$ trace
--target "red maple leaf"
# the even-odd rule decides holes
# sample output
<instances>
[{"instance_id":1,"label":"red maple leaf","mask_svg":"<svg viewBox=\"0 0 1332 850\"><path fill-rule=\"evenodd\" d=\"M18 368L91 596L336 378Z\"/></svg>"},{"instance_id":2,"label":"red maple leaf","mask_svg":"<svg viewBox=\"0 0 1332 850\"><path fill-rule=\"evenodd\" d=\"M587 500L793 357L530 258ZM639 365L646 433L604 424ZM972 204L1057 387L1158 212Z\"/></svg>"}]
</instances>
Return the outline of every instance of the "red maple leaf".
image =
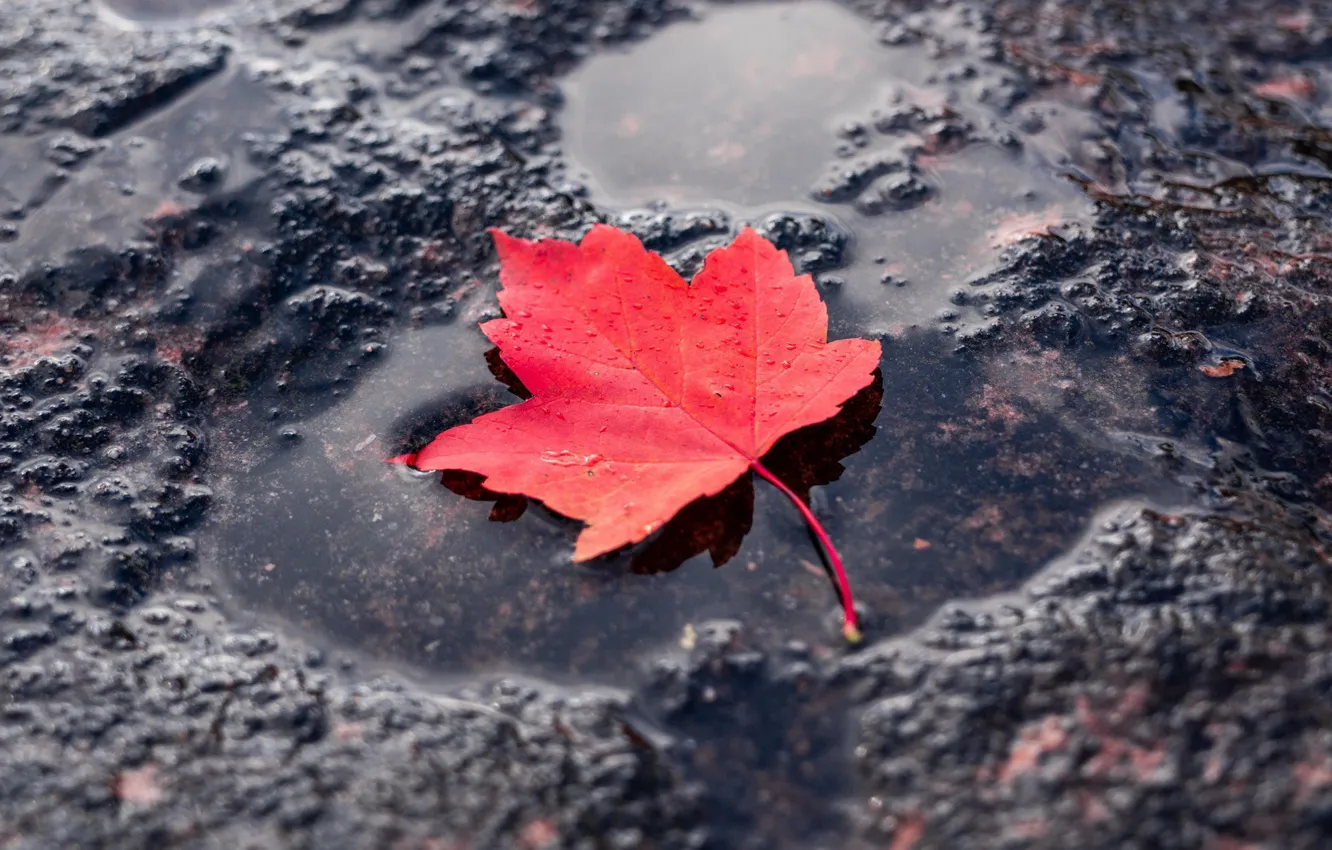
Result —
<instances>
[{"instance_id":1,"label":"red maple leaf","mask_svg":"<svg viewBox=\"0 0 1332 850\"><path fill-rule=\"evenodd\" d=\"M645 539L697 498L718 494L751 469L789 496L824 545L839 582L848 639L859 637L849 586L836 549L805 502L760 462L780 437L834 416L848 399L870 384L880 361L880 343L859 338L827 342L827 312L809 275L796 276L786 254L747 227L730 246L712 251L690 285L631 234L599 224L578 245L556 240L526 241L492 230L501 263L500 303L506 316L481 327L532 398L443 432L421 451L392 459L425 470L461 470L483 475L486 491L534 497L558 513L587 523L575 544L575 561L585 561Z\"/></svg>"}]
</instances>

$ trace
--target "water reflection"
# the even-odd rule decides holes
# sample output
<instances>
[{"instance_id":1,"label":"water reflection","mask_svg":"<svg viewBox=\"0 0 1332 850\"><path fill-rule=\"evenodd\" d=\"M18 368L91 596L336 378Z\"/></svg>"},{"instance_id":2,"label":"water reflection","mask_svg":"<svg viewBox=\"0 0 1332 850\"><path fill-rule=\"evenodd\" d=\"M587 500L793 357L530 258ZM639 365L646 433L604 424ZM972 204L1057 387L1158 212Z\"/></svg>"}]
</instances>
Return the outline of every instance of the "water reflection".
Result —
<instances>
[{"instance_id":1,"label":"water reflection","mask_svg":"<svg viewBox=\"0 0 1332 850\"><path fill-rule=\"evenodd\" d=\"M491 376L484 354L489 345L473 326L458 323L402 334L390 343L388 361L363 380L347 403L294 424L234 419L221 427L218 462L222 506L212 522L208 557L233 568L235 590L249 607L267 607L378 655L443 670L518 668L555 676L622 672L681 635L685 625L716 617L742 617L760 640L802 639L829 648L838 646L836 601L801 519L782 496L764 485L753 489L752 527L726 567L714 570L702 554L669 574L633 574L632 553L582 566L569 561L578 525L533 506L507 525L488 521L495 504L455 495L431 476L384 464L384 459L435 432L517 400ZM885 361L878 435L841 462L846 470L836 482L812 490L812 503L842 552L875 635L918 624L943 600L1009 589L1070 541L1097 505L1110 498L1147 493L1169 498L1172 492L1148 461L1066 424L1062 415L1071 402L1056 391L1032 390L1076 375L1077 364L1031 357L988 375L937 358L935 339L908 337L891 345Z\"/></svg>"},{"instance_id":2,"label":"water reflection","mask_svg":"<svg viewBox=\"0 0 1332 850\"><path fill-rule=\"evenodd\" d=\"M892 83L919 79L924 72L923 49L881 50L863 20L827 1L709 8L704 19L675 25L626 52L596 56L569 76L565 90L567 103L563 126L570 153L587 171L597 197L640 203L654 198L686 205L704 199L752 207L804 198L828 160L832 130L838 120L865 108Z\"/></svg>"},{"instance_id":3,"label":"water reflection","mask_svg":"<svg viewBox=\"0 0 1332 850\"><path fill-rule=\"evenodd\" d=\"M86 234L83 245L102 244L115 248L143 235L144 231L213 199L227 198L258 181L261 171L250 163L245 139L248 134L277 127L276 107L265 89L241 71L211 79L180 101L104 139L93 141L68 133L8 140L0 148L0 205L16 223L15 241L5 246L7 256L18 266L64 254L71 222ZM229 226L242 225L239 207L228 210Z\"/></svg>"},{"instance_id":4,"label":"water reflection","mask_svg":"<svg viewBox=\"0 0 1332 850\"><path fill-rule=\"evenodd\" d=\"M180 26L210 18L220 11L235 4L235 0L98 0L99 4L114 16L125 21L147 26Z\"/></svg>"},{"instance_id":5,"label":"water reflection","mask_svg":"<svg viewBox=\"0 0 1332 850\"><path fill-rule=\"evenodd\" d=\"M952 84L929 81L924 47L883 47L853 14L828 2L710 7L704 21L675 25L624 53L591 58L568 82L567 149L590 172L593 200L607 209L639 207L652 199L729 211L732 225L776 208L835 218L855 239L843 287L823 283L834 337L876 335L886 339L878 419L855 420L857 438L827 459L846 471L810 477L812 505L843 553L872 638L920 624L943 600L1010 590L1071 542L1098 506L1118 497L1178 498L1179 492L1146 452L1106 437L1106 428L1150 434L1155 426L1146 385L1101 377L1110 370L1094 350L1020 351L978 365L949 355L932 322L951 291L1012 241L1080 219L1080 197L1034 152L981 125L977 103L939 95ZM692 506L695 522L667 555L684 566L663 574L637 551L580 566L570 561L577 524L511 500L478 500L475 483L414 474L383 460L424 443L435 433L517 399L493 376L474 320L396 332L378 366L332 399L329 378L312 366L285 377L282 398L255 390L245 412L218 423L219 508L209 532L208 559L230 566L243 608L264 607L386 658L446 671L521 669L552 676L621 676L708 618L743 618L758 644L804 640L821 652L840 650L837 603L800 516L771 487L739 484L724 502ZM793 436L807 459L827 434ZM704 549L726 566L713 570ZM258 412L284 410L280 422ZM720 235L702 226L703 242Z\"/></svg>"},{"instance_id":6,"label":"water reflection","mask_svg":"<svg viewBox=\"0 0 1332 850\"><path fill-rule=\"evenodd\" d=\"M775 210L813 213L835 220L854 235L844 293L877 333L931 321L953 289L973 274L992 267L1003 247L1020 238L1088 219L1089 208L1077 187L1042 158L1046 135L1067 130L1049 115L1040 126L1026 122L1032 142L1024 147L984 101L998 84L941 79L939 61L921 44L885 47L864 20L831 2L812 2L709 8L701 20L672 27L628 51L593 57L566 80L563 125L573 180L583 181L599 206L622 210L654 204L676 209L720 208L738 222L755 221Z\"/></svg>"}]
</instances>

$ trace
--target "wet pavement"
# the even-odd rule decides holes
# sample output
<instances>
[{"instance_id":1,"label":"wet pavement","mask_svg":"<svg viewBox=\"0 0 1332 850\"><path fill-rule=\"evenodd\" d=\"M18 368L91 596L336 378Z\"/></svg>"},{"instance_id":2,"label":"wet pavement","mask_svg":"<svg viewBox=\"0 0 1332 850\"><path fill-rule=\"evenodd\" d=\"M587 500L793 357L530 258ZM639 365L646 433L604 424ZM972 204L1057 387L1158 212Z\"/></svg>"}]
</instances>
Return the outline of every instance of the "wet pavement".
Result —
<instances>
[{"instance_id":1,"label":"wet pavement","mask_svg":"<svg viewBox=\"0 0 1332 850\"><path fill-rule=\"evenodd\" d=\"M1332 171L1332 9L1315 4L742 3L311 0L177 4L137 0L17 0L0 9L0 346L0 749L0 847L892 847L1316 848L1332 829L1332 747L1326 716L1332 476ZM879 380L834 420L783 440L768 464L809 496L847 561L869 639L854 649L840 641L836 598L801 519L771 487L742 483L692 510L666 537L584 566L570 562L577 525L536 506L472 498L384 460L518 396L495 377L477 322L499 315L489 228L572 239L600 220L630 229L687 275L746 223L761 229L817 280L835 336L873 336L885 345Z\"/></svg>"}]
</instances>

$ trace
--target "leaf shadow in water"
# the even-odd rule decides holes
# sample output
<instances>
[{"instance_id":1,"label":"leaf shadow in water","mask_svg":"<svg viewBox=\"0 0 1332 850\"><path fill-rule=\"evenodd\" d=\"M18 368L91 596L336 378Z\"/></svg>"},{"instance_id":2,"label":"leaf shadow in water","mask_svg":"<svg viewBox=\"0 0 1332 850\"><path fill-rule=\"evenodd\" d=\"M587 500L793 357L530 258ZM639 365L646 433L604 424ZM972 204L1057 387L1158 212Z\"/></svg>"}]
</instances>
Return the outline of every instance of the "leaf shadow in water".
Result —
<instances>
[{"instance_id":1,"label":"leaf shadow in water","mask_svg":"<svg viewBox=\"0 0 1332 850\"><path fill-rule=\"evenodd\" d=\"M743 539L752 527L754 500L754 476L746 473L718 494L695 500L679 512L659 532L630 550L630 568L637 573L658 573L674 570L690 558L708 551L715 567L723 566L739 552ZM836 481L846 469L840 461L863 447L876 433L875 421L880 411L883 394L882 372L876 370L872 383L847 401L836 416L784 436L763 459L763 465L808 503L811 488Z\"/></svg>"}]
</instances>

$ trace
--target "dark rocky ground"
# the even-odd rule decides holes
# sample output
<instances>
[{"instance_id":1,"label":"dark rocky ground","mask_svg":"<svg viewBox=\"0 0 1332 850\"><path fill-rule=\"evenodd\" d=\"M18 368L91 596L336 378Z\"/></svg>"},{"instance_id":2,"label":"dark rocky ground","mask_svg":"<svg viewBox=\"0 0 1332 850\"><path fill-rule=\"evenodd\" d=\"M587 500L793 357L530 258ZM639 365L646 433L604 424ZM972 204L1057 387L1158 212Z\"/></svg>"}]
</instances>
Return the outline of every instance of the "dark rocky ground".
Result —
<instances>
[{"instance_id":1,"label":"dark rocky ground","mask_svg":"<svg viewBox=\"0 0 1332 850\"><path fill-rule=\"evenodd\" d=\"M920 629L869 588L871 643L855 651L785 639L779 622L700 623L691 649L664 651L610 688L497 676L430 682L359 659L318 629L223 605L226 567L199 556L230 432L279 446L302 440L301 422L337 407L372 372L396 332L486 316L495 268L485 228L566 237L608 217L569 183L558 142L559 76L602 47L640 39L690 13L673 0L512 1L308 0L234 5L191 27L173 4L11 0L0 7L0 730L0 847L544 848L572 847L1318 848L1332 835L1332 645L1329 641L1332 480L1332 7L1324 3L852 3L889 43L926 44L939 85L991 110L991 128L918 106L879 118L890 132L918 132L926 147L896 167L853 164L820 191L876 213L911 188L874 180L978 139L1045 150L1096 206L1087 223L1020 222L1001 261L955 288L933 324L889 339L883 428L901 445L885 476L926 494L904 458L986 452L997 480L1038 490L1064 486L1066 455L1021 431L1052 409L1093 429L1182 495L1168 511L1133 502L1103 507L1083 541L1049 567L1023 549L1026 569L955 584L966 595L1012 590L982 603L947 604ZM912 432L919 413L892 390L926 365L923 338L945 340L940 368L991 376L956 436ZM687 266L730 220L667 210L620 219ZM813 270L841 266L846 236L826 222L778 217L769 229ZM1002 529L975 523L961 569L1004 547ZM1116 491L1109 463L1077 498L1098 505ZM953 523L986 514L978 504L957 503Z\"/></svg>"}]
</instances>

